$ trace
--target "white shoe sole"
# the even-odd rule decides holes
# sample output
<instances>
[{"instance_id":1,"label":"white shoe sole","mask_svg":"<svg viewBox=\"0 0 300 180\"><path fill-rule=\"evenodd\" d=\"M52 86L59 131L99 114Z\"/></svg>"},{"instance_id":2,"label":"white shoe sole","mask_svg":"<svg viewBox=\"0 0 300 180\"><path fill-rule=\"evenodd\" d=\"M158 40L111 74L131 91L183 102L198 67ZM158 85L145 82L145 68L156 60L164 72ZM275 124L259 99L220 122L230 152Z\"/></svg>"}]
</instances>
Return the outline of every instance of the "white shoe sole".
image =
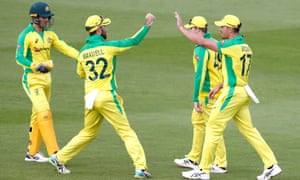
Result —
<instances>
[{"instance_id":1,"label":"white shoe sole","mask_svg":"<svg viewBox=\"0 0 300 180\"><path fill-rule=\"evenodd\" d=\"M277 164L276 166L273 171L272 171L268 177L265 177L261 175L262 176L257 176L257 180L269 180L273 177L279 175L282 171L282 170Z\"/></svg>"},{"instance_id":2,"label":"white shoe sole","mask_svg":"<svg viewBox=\"0 0 300 180\"><path fill-rule=\"evenodd\" d=\"M41 163L48 162L48 159L42 160L38 160L25 158L25 161L30 162L37 162Z\"/></svg>"}]
</instances>

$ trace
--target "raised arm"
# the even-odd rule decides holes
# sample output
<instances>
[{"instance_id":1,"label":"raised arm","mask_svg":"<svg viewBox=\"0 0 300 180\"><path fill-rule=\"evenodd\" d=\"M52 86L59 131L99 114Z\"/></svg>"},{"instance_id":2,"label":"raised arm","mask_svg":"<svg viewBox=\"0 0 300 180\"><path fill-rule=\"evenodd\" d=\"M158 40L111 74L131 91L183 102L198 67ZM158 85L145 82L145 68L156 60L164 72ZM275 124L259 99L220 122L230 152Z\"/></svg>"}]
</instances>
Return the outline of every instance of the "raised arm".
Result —
<instances>
[{"instance_id":1,"label":"raised arm","mask_svg":"<svg viewBox=\"0 0 300 180\"><path fill-rule=\"evenodd\" d=\"M151 13L147 13L145 16L145 23L134 35L129 38L128 38L121 40L111 41L107 43L120 48L117 51L116 49L116 53L119 53L127 50L133 47L133 46L137 46L146 36L149 31L155 20L155 16Z\"/></svg>"},{"instance_id":2,"label":"raised arm","mask_svg":"<svg viewBox=\"0 0 300 180\"><path fill-rule=\"evenodd\" d=\"M215 41L209 40L204 38L203 35L196 33L192 31L190 31L183 27L182 20L178 12L176 10L175 15L176 20L177 18L177 27L183 34L184 35L190 40L196 44L207 48L217 52L218 51L217 44Z\"/></svg>"}]
</instances>

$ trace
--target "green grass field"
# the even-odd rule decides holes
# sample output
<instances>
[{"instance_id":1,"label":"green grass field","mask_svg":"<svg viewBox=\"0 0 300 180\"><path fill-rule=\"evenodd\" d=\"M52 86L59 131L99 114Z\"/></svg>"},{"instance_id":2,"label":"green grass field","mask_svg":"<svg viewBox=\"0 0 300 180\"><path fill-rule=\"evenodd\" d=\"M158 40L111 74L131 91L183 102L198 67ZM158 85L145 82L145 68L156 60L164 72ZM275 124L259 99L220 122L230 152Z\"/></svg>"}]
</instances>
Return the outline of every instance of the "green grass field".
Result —
<instances>
[{"instance_id":1,"label":"green grass field","mask_svg":"<svg viewBox=\"0 0 300 180\"><path fill-rule=\"evenodd\" d=\"M157 19L146 39L137 47L119 56L117 75L120 95L124 98L126 111L132 126L136 131L144 147L147 156L149 169L154 179L163 180L183 179L180 172L186 169L177 168L172 159L182 157L191 149L192 127L190 120L192 108L193 69L191 60L193 44L184 38L176 28L174 11L178 10L186 21L195 15L204 15L209 22L209 29L216 38L220 38L217 27L213 25L214 20L219 20L226 14L234 14L240 17L243 24L242 32L255 53L250 78L250 83L262 103L250 106L254 123L275 153L283 170L283 174L273 179L280 180L300 180L300 174L297 169L300 162L299 150L300 146L300 98L299 65L300 15L299 11L300 1L292 0L281 1L277 0L255 0L251 1L229 0L225 1L211 0L191 0L187 1L175 0L114 0L108 1L84 0L60 1L48 0L55 15L55 22L52 28L66 41L79 49L84 43L87 34L84 29L85 19L90 15L97 14L112 18L112 23L108 28L109 39L120 39L133 35L144 22L144 17L147 12L153 12ZM25 162L24 158L28 137L27 133L31 108L31 104L21 86L22 69L15 62L15 52L17 36L29 22L28 11L34 1L10 0L1 0L0 13L1 17L0 40L1 61L0 82L2 87L0 91L0 125L0 179L7 180L51 179L94 180L98 179L109 180L122 180L133 179L133 166L124 146L112 127L106 121L95 141L66 165L73 171L71 175L59 175L54 168L47 163L42 164ZM59 145L64 146L83 126L83 81L76 76L74 61L53 49L52 56L56 66L53 72L53 91L51 103ZM228 156L228 173L221 175L212 174L210 179L221 180L253 180L263 170L263 164L253 149L239 133L232 121L224 133ZM44 145L41 150L46 153Z\"/></svg>"}]
</instances>

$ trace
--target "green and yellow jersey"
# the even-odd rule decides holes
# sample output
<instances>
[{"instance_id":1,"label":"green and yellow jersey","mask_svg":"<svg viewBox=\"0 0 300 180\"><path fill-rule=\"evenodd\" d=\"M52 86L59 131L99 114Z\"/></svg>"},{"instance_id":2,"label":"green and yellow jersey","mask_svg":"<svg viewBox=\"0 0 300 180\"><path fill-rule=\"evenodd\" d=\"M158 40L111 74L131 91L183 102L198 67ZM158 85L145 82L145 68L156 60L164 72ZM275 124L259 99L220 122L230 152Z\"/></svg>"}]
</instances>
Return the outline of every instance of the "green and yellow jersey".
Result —
<instances>
[{"instance_id":1,"label":"green and yellow jersey","mask_svg":"<svg viewBox=\"0 0 300 180\"><path fill-rule=\"evenodd\" d=\"M199 102L199 97L207 97L210 91L219 84L222 83L221 64L221 57L219 57L217 53L202 46L196 45L194 49L193 61L195 73L194 80L194 102ZM205 35L204 33L204 38L210 39L215 41L216 40L211 37L210 33L206 33Z\"/></svg>"},{"instance_id":2,"label":"green and yellow jersey","mask_svg":"<svg viewBox=\"0 0 300 180\"><path fill-rule=\"evenodd\" d=\"M29 24L20 34L17 41L16 58L16 62L23 67L26 73L31 73L34 71L30 67L33 63L37 64L51 60L50 54L50 50L53 45L57 50L70 57L76 59L78 55L78 51L72 47L68 45L62 40L58 36L56 33L46 28L43 32L36 32L32 24Z\"/></svg>"},{"instance_id":3,"label":"green and yellow jersey","mask_svg":"<svg viewBox=\"0 0 300 180\"><path fill-rule=\"evenodd\" d=\"M102 90L116 90L117 88L115 73L117 62L116 56L120 53L125 51L139 44L144 38L149 31L149 27L143 26L135 35L129 38L122 40L111 41L107 41L101 36L96 34L88 37L86 43L80 51L78 59L77 69L77 73L81 78L85 78L85 92L86 94L96 89L101 91Z\"/></svg>"},{"instance_id":4,"label":"green and yellow jersey","mask_svg":"<svg viewBox=\"0 0 300 180\"><path fill-rule=\"evenodd\" d=\"M248 84L248 77L251 64L251 59L253 55L253 53L250 47L244 42L243 37L242 35L238 35L232 39L219 41L217 44L219 53L223 55L224 59L222 65L222 72L224 80L224 88L227 87L232 88L237 86L242 87L243 87Z\"/></svg>"}]
</instances>

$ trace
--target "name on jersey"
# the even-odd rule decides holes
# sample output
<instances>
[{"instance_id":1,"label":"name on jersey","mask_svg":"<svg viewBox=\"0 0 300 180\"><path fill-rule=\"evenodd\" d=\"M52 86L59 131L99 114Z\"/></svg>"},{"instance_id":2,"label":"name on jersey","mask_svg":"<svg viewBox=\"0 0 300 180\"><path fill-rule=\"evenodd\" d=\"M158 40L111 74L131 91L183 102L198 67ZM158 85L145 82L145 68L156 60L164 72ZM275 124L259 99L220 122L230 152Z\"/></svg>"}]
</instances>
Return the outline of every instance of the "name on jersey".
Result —
<instances>
[{"instance_id":1,"label":"name on jersey","mask_svg":"<svg viewBox=\"0 0 300 180\"><path fill-rule=\"evenodd\" d=\"M250 50L249 46L243 46L241 47L243 52L251 52L251 48Z\"/></svg>"},{"instance_id":2,"label":"name on jersey","mask_svg":"<svg viewBox=\"0 0 300 180\"><path fill-rule=\"evenodd\" d=\"M89 51L85 53L82 55L84 59L85 59L96 56L104 55L104 53L102 49L99 49L95 50Z\"/></svg>"}]
</instances>

